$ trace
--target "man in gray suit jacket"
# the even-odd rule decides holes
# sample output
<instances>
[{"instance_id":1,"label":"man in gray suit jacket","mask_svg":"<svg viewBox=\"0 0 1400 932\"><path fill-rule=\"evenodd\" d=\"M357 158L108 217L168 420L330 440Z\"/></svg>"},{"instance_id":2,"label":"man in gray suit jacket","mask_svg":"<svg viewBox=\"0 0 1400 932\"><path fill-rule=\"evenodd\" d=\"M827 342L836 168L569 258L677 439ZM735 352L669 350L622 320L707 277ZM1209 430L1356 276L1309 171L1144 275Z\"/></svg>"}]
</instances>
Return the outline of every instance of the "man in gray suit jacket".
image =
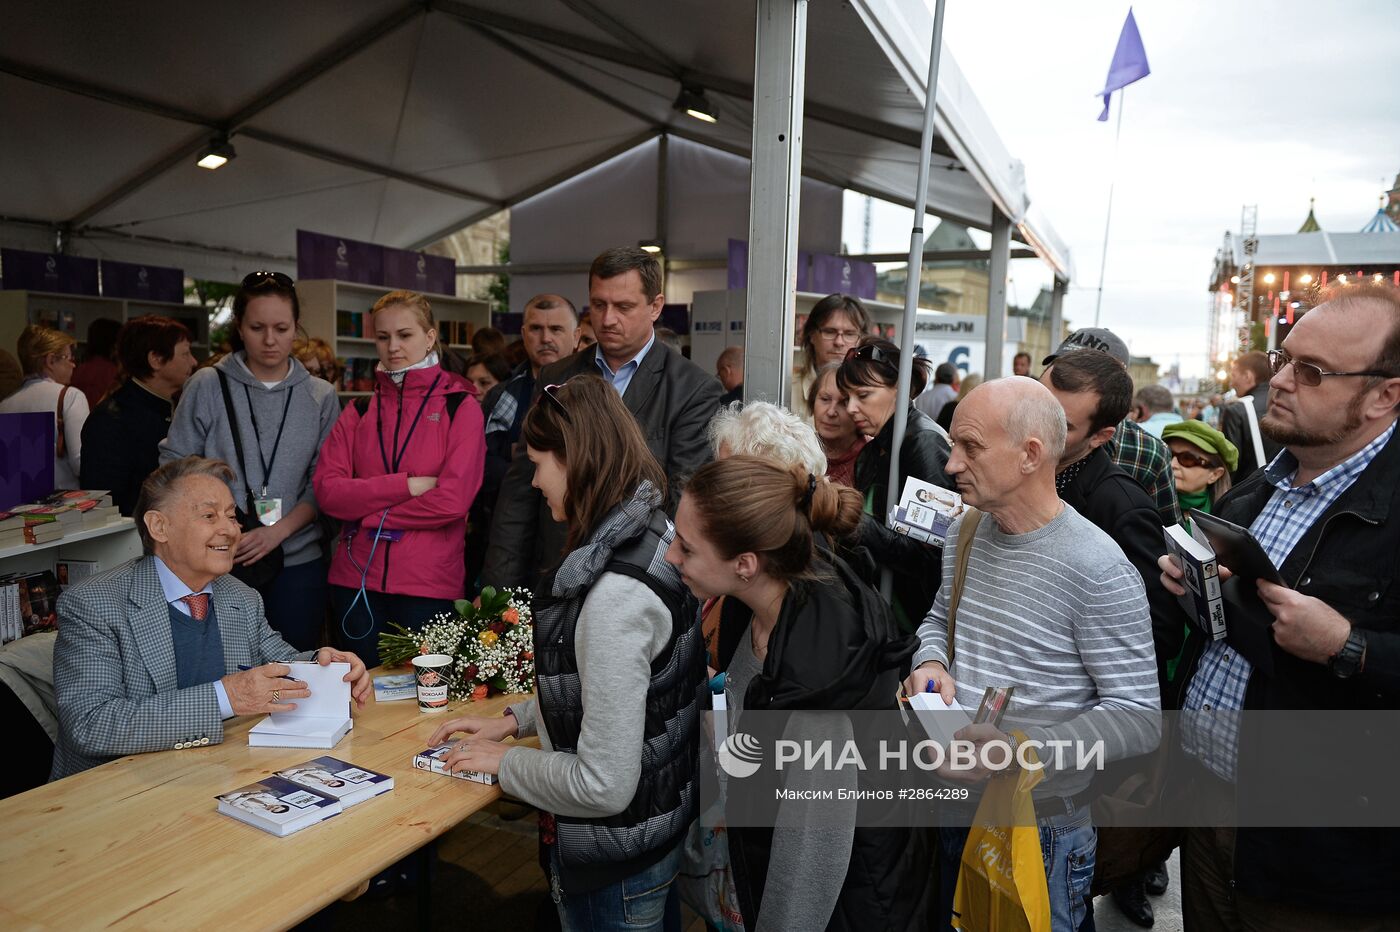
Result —
<instances>
[{"instance_id":1,"label":"man in gray suit jacket","mask_svg":"<svg viewBox=\"0 0 1400 932\"><path fill-rule=\"evenodd\" d=\"M547 385L560 384L577 375L592 374L610 382L639 423L648 446L670 480L667 508L673 514L686 477L712 459L707 433L708 423L717 412L722 389L718 380L654 337L654 324L664 306L659 263L641 249L622 247L606 251L592 262L589 278L589 316L598 344L543 368L535 384L534 397ZM565 538L564 525L553 521L539 491L532 487L533 466L522 452L514 457L501 485L481 580L485 585L537 588L541 578L559 562Z\"/></svg>"},{"instance_id":2,"label":"man in gray suit jacket","mask_svg":"<svg viewBox=\"0 0 1400 932\"><path fill-rule=\"evenodd\" d=\"M259 594L229 575L240 531L228 483L233 476L226 463L194 456L166 463L144 481L135 514L146 555L71 588L58 599L59 630L52 668L61 729L50 780L62 778L122 756L153 751L198 747L223 741L223 721L233 716L294 710L293 700L311 695L304 682L286 678L291 670L283 661L349 662L353 696L362 707L372 687L363 663L353 654L328 648L299 654L268 626Z\"/></svg>"}]
</instances>

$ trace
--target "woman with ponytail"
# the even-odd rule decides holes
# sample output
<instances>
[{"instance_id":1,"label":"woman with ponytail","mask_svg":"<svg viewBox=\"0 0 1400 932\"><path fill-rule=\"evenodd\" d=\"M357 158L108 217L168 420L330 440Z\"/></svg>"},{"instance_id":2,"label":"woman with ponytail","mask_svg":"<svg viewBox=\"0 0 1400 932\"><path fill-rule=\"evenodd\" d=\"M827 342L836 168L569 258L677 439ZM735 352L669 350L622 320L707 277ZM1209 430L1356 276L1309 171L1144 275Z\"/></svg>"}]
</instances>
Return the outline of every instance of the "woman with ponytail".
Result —
<instances>
[{"instance_id":1,"label":"woman with ponytail","mask_svg":"<svg viewBox=\"0 0 1400 932\"><path fill-rule=\"evenodd\" d=\"M725 670L724 690L735 730L746 711L895 710L898 681L918 644L916 637L899 635L890 607L839 558L818 544L819 538L848 536L862 519L861 493L799 468L789 469L740 454L702 467L688 482L677 511L675 538L666 556L696 597L741 604L749 617L739 637L720 644L720 661ZM851 801L847 820L787 827L779 811L777 828L729 828L729 849L746 929L923 929L929 863L926 832L915 828L855 828L856 804ZM813 740L830 740L837 746L852 735L835 734L828 716ZM801 741L805 724L794 717L784 735ZM822 777L849 782L856 789L858 776L844 770ZM811 774L784 774L788 789Z\"/></svg>"}]
</instances>

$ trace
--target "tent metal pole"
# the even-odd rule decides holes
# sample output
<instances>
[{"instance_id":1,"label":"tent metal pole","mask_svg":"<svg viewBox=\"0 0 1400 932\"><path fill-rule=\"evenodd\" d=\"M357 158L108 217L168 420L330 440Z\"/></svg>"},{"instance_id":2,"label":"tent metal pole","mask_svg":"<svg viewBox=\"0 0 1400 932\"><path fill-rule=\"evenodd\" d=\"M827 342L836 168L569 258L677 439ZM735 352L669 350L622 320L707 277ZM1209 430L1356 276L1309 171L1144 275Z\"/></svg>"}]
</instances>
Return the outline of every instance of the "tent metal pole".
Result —
<instances>
[{"instance_id":1,"label":"tent metal pole","mask_svg":"<svg viewBox=\"0 0 1400 932\"><path fill-rule=\"evenodd\" d=\"M1053 284L1050 318L1049 347L1047 352L1054 352L1061 341L1061 334L1063 330L1063 304L1068 282L1056 275Z\"/></svg>"},{"instance_id":2,"label":"tent metal pole","mask_svg":"<svg viewBox=\"0 0 1400 932\"><path fill-rule=\"evenodd\" d=\"M900 346L897 397L893 415L890 464L886 500L887 507L897 503L900 493L900 452L907 425L913 363L913 354L925 235L923 225L926 207L929 165L933 143L937 88L946 0L937 0L929 56L929 67L922 127L919 163L914 201L914 223L911 231L906 280L904 315L899 331ZM891 568L884 567L881 578L881 594L887 600L892 599L893 579ZM886 515L877 514L872 517L877 522L884 523Z\"/></svg>"},{"instance_id":3,"label":"tent metal pole","mask_svg":"<svg viewBox=\"0 0 1400 932\"><path fill-rule=\"evenodd\" d=\"M751 169L744 392L745 402L762 400L785 406L789 397L794 319L806 45L807 0L758 0L755 45L755 78Z\"/></svg>"},{"instance_id":4,"label":"tent metal pole","mask_svg":"<svg viewBox=\"0 0 1400 932\"><path fill-rule=\"evenodd\" d=\"M1003 377L1003 349L1007 327L1007 285L1009 269L1011 221L995 205L992 209L992 221L988 291L987 330L983 376L988 381Z\"/></svg>"}]
</instances>

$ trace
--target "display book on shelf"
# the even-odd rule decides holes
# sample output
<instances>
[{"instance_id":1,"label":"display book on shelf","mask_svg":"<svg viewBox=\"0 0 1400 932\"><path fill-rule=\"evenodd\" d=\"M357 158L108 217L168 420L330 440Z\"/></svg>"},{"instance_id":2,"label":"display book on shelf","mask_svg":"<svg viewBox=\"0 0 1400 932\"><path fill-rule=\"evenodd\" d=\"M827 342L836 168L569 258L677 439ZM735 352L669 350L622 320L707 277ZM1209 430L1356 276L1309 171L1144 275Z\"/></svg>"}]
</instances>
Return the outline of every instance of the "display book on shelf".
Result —
<instances>
[{"instance_id":1,"label":"display book on shelf","mask_svg":"<svg viewBox=\"0 0 1400 932\"><path fill-rule=\"evenodd\" d=\"M341 395L368 394L374 387L374 370L378 360L373 334L369 329L371 307L381 297L395 288L323 279L301 280L296 284L301 310L301 324L308 337L324 340L344 365L344 374L337 388ZM484 300L425 293L433 313L440 342L452 349L469 351L471 338L476 330L490 325L490 304Z\"/></svg>"},{"instance_id":2,"label":"display book on shelf","mask_svg":"<svg viewBox=\"0 0 1400 932\"><path fill-rule=\"evenodd\" d=\"M86 345L88 329L95 320L106 318L122 322L147 314L156 314L176 319L189 328L193 337L192 346L198 356L207 355L209 339L209 312L204 306L140 299L68 294L23 290L0 290L0 346L13 349L24 326L33 323L40 323L69 334L81 345Z\"/></svg>"}]
</instances>

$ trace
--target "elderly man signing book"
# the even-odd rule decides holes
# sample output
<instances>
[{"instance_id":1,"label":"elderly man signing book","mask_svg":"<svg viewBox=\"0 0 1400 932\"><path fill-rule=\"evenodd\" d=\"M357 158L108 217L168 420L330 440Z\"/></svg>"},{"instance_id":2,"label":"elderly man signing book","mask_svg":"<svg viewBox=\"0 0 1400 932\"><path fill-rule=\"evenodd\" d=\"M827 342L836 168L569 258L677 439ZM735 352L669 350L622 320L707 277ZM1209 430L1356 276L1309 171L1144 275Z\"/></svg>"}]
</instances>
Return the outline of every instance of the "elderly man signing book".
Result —
<instances>
[{"instance_id":1,"label":"elderly man signing book","mask_svg":"<svg viewBox=\"0 0 1400 932\"><path fill-rule=\"evenodd\" d=\"M62 778L124 755L213 744L223 741L223 721L231 716L294 711L297 700L311 696L305 682L288 678L286 661L349 662L346 680L361 707L371 692L371 680L358 656L328 648L299 654L268 626L259 594L230 575L241 530L228 484L233 472L221 461L189 456L160 466L143 483L135 514L146 555L71 588L58 599L59 631L54 657L54 676L61 731L50 779Z\"/></svg>"}]
</instances>

